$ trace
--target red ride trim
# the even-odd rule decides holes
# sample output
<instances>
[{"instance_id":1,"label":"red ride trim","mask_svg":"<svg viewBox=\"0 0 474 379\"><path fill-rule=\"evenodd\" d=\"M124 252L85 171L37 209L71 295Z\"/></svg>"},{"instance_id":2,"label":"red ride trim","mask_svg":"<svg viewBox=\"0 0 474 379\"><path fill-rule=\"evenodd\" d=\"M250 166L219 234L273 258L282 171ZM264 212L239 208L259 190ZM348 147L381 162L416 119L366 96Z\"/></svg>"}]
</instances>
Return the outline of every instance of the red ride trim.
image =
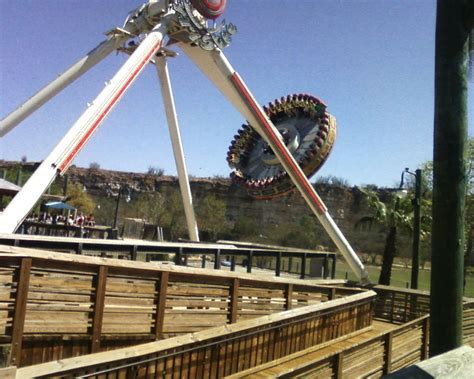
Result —
<instances>
[{"instance_id":1,"label":"red ride trim","mask_svg":"<svg viewBox=\"0 0 474 379\"><path fill-rule=\"evenodd\" d=\"M221 0L216 4L213 5L209 0L191 0L191 3L196 10L204 17L210 19L215 19L224 13L226 6L226 0Z\"/></svg>"},{"instance_id":2,"label":"red ride trim","mask_svg":"<svg viewBox=\"0 0 474 379\"><path fill-rule=\"evenodd\" d=\"M210 9L216 11L220 9L220 8L224 5L222 4L226 2L224 0L220 0L218 4L219 5L212 5L212 3L207 0L203 0L203 3Z\"/></svg>"},{"instance_id":3,"label":"red ride trim","mask_svg":"<svg viewBox=\"0 0 474 379\"><path fill-rule=\"evenodd\" d=\"M298 178L299 182L322 214L328 211L322 201L308 182L297 165L287 151L281 140L276 136L266 118L259 107L250 94L237 72L235 72L229 77L239 92L244 98L253 111L254 114L259 121L268 139L273 142L284 156L286 162L292 169Z\"/></svg>"},{"instance_id":4,"label":"red ride trim","mask_svg":"<svg viewBox=\"0 0 474 379\"><path fill-rule=\"evenodd\" d=\"M99 116L99 117L90 127L85 134L71 152L67 156L59 166L57 171L61 172L64 171L79 152L83 147L87 141L100 124L105 118L124 93L131 83L133 79L137 76L139 72L149 60L153 54L154 54L161 44L161 40L154 45L152 50L145 57L139 65L133 72L126 82L104 110Z\"/></svg>"}]
</instances>

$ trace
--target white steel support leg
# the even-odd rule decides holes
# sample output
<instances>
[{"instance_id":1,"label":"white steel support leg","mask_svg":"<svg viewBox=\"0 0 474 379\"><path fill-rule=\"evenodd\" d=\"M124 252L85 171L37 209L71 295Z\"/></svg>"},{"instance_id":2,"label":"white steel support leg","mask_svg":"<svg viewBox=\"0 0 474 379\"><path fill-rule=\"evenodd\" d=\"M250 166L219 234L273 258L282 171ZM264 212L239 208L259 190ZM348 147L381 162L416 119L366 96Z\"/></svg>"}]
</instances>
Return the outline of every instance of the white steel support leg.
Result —
<instances>
[{"instance_id":1,"label":"white steel support leg","mask_svg":"<svg viewBox=\"0 0 474 379\"><path fill-rule=\"evenodd\" d=\"M86 110L50 154L42 163L30 178L22 189L14 198L0 216L0 233L12 233L18 228L35 204L57 175L65 172L75 157L85 145L95 131L108 115L143 69L160 48L163 36L167 31L166 24L158 24L148 35L94 101L90 107Z\"/></svg>"},{"instance_id":2,"label":"white steel support leg","mask_svg":"<svg viewBox=\"0 0 474 379\"><path fill-rule=\"evenodd\" d=\"M117 48L125 41L131 37L125 35L122 37L113 37L104 41L86 55L53 81L47 85L18 108L0 121L0 137L5 135L22 121L79 77L101 61Z\"/></svg>"},{"instance_id":3,"label":"white steel support leg","mask_svg":"<svg viewBox=\"0 0 474 379\"><path fill-rule=\"evenodd\" d=\"M263 110L258 104L243 81L227 60L220 49L208 51L182 43L181 48L200 69L228 99L269 145L292 180L322 225L359 279L363 281L368 281L368 274L363 264L329 214L326 207L301 169L287 148L280 134Z\"/></svg>"},{"instance_id":4,"label":"white steel support leg","mask_svg":"<svg viewBox=\"0 0 474 379\"><path fill-rule=\"evenodd\" d=\"M193 205L192 196L187 171L177 116L170 80L166 59L165 57L161 56L156 59L156 65L159 78L168 125L178 174L180 188L188 230L189 238L193 241L199 241L198 227L196 221Z\"/></svg>"}]
</instances>

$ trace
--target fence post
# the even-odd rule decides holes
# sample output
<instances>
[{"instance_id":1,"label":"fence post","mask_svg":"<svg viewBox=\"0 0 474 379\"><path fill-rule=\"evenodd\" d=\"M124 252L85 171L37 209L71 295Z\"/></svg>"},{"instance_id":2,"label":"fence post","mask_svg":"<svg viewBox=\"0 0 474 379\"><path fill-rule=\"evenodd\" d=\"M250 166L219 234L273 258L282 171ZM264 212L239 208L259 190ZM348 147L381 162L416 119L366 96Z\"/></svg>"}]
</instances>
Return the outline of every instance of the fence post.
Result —
<instances>
[{"instance_id":1,"label":"fence post","mask_svg":"<svg viewBox=\"0 0 474 379\"><path fill-rule=\"evenodd\" d=\"M167 294L167 290L169 279L169 271L162 271L160 277L158 287L158 295L156 298L156 304L155 327L155 337L158 341L158 339L163 339L163 323L165 314Z\"/></svg>"},{"instance_id":2,"label":"fence post","mask_svg":"<svg viewBox=\"0 0 474 379\"><path fill-rule=\"evenodd\" d=\"M332 257L332 266L331 279L335 279L336 275L336 255L335 253Z\"/></svg>"},{"instance_id":3,"label":"fence post","mask_svg":"<svg viewBox=\"0 0 474 379\"><path fill-rule=\"evenodd\" d=\"M220 249L217 249L214 254L215 261L214 264L214 269L218 270L219 269L221 268L221 262Z\"/></svg>"},{"instance_id":4,"label":"fence post","mask_svg":"<svg viewBox=\"0 0 474 379\"><path fill-rule=\"evenodd\" d=\"M238 310L238 295L239 291L240 281L238 278L234 278L229 288L229 300L228 321L229 323L233 323L237 322Z\"/></svg>"},{"instance_id":5,"label":"fence post","mask_svg":"<svg viewBox=\"0 0 474 379\"><path fill-rule=\"evenodd\" d=\"M392 345L393 337L392 332L388 332L390 333L385 334L384 345L384 355L385 359L384 363L383 372L385 374L387 374L391 372L392 351Z\"/></svg>"},{"instance_id":6,"label":"fence post","mask_svg":"<svg viewBox=\"0 0 474 379\"><path fill-rule=\"evenodd\" d=\"M11 357L9 365L16 366L20 366L23 334L26 314L27 299L28 295L32 262L32 258L23 258L20 263L17 287L17 292L15 302L12 324L12 342Z\"/></svg>"},{"instance_id":7,"label":"fence post","mask_svg":"<svg viewBox=\"0 0 474 379\"><path fill-rule=\"evenodd\" d=\"M130 258L132 261L136 261L137 259L138 247L137 245L133 245L130 249Z\"/></svg>"},{"instance_id":8,"label":"fence post","mask_svg":"<svg viewBox=\"0 0 474 379\"><path fill-rule=\"evenodd\" d=\"M429 337L430 329L429 331L430 325L430 317L426 317L423 321L422 330L422 341L421 360L423 360L428 359L429 355Z\"/></svg>"},{"instance_id":9,"label":"fence post","mask_svg":"<svg viewBox=\"0 0 474 379\"><path fill-rule=\"evenodd\" d=\"M327 253L324 257L323 262L323 273L322 278L325 279L328 277L328 273L329 269L328 264L328 256Z\"/></svg>"},{"instance_id":10,"label":"fence post","mask_svg":"<svg viewBox=\"0 0 474 379\"><path fill-rule=\"evenodd\" d=\"M82 255L83 249L83 243L81 242L82 243L78 243L76 247L76 254L78 255Z\"/></svg>"},{"instance_id":11,"label":"fence post","mask_svg":"<svg viewBox=\"0 0 474 379\"><path fill-rule=\"evenodd\" d=\"M334 356L335 361L334 364L334 378L337 379L342 379L343 363L343 352L341 351Z\"/></svg>"},{"instance_id":12,"label":"fence post","mask_svg":"<svg viewBox=\"0 0 474 379\"><path fill-rule=\"evenodd\" d=\"M290 283L286 285L285 296L285 310L289 310L292 309L293 288L293 285L294 284Z\"/></svg>"},{"instance_id":13,"label":"fence post","mask_svg":"<svg viewBox=\"0 0 474 379\"><path fill-rule=\"evenodd\" d=\"M305 279L306 273L306 266L307 254L305 253L303 253L301 257L302 262L301 267L301 273L300 275L301 279Z\"/></svg>"},{"instance_id":14,"label":"fence post","mask_svg":"<svg viewBox=\"0 0 474 379\"><path fill-rule=\"evenodd\" d=\"M235 256L233 254L231 257L231 265L230 269L231 271L235 271L236 264L235 260Z\"/></svg>"},{"instance_id":15,"label":"fence post","mask_svg":"<svg viewBox=\"0 0 474 379\"><path fill-rule=\"evenodd\" d=\"M95 295L93 315L92 328L91 353L94 353L100 351L100 344L105 301L106 285L108 270L108 266L99 266L99 271L97 277L95 288Z\"/></svg>"},{"instance_id":16,"label":"fence post","mask_svg":"<svg viewBox=\"0 0 474 379\"><path fill-rule=\"evenodd\" d=\"M206 256L204 253L201 257L201 268L206 268Z\"/></svg>"},{"instance_id":17,"label":"fence post","mask_svg":"<svg viewBox=\"0 0 474 379\"><path fill-rule=\"evenodd\" d=\"M175 254L175 265L182 265L182 251L183 251L182 247L179 247L178 251Z\"/></svg>"},{"instance_id":18,"label":"fence post","mask_svg":"<svg viewBox=\"0 0 474 379\"><path fill-rule=\"evenodd\" d=\"M253 250L250 250L248 253L248 258L247 269L247 273L251 273L252 269L253 259Z\"/></svg>"},{"instance_id":19,"label":"fence post","mask_svg":"<svg viewBox=\"0 0 474 379\"><path fill-rule=\"evenodd\" d=\"M277 253L276 262L275 274L278 278L281 274L281 265L282 257L282 253L281 251Z\"/></svg>"},{"instance_id":20,"label":"fence post","mask_svg":"<svg viewBox=\"0 0 474 379\"><path fill-rule=\"evenodd\" d=\"M409 308L408 310L409 304L409 299L410 295L407 293L405 293L404 313L404 323L408 322L410 320L409 315Z\"/></svg>"},{"instance_id":21,"label":"fence post","mask_svg":"<svg viewBox=\"0 0 474 379\"><path fill-rule=\"evenodd\" d=\"M391 298L391 307L390 318L390 322L393 323L394 321L394 315L395 307L394 303L395 299L395 292L393 291L390 292Z\"/></svg>"}]
</instances>

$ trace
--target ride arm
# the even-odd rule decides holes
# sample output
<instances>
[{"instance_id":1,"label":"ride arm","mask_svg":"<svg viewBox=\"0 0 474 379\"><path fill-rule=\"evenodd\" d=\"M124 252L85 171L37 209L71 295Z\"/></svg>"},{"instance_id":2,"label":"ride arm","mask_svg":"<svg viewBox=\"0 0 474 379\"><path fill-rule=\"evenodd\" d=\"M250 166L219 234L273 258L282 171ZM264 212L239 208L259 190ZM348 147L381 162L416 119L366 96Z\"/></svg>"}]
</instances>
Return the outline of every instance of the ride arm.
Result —
<instances>
[{"instance_id":1,"label":"ride arm","mask_svg":"<svg viewBox=\"0 0 474 379\"><path fill-rule=\"evenodd\" d=\"M104 41L68 69L57 78L43 88L23 104L0 121L0 138L5 135L22 121L34 112L70 84L90 69L100 62L112 52L125 42L130 36L126 34L117 34Z\"/></svg>"},{"instance_id":2,"label":"ride arm","mask_svg":"<svg viewBox=\"0 0 474 379\"><path fill-rule=\"evenodd\" d=\"M0 216L0 233L13 233L21 224L41 196L53 181L58 174L63 174L100 125L112 110L130 86L160 48L163 37L167 32L167 27L166 23L160 23L152 30L92 103L76 122L29 179Z\"/></svg>"},{"instance_id":3,"label":"ride arm","mask_svg":"<svg viewBox=\"0 0 474 379\"><path fill-rule=\"evenodd\" d=\"M230 64L220 49L207 50L181 42L180 46L184 52L213 83L255 129L268 144L271 148L297 188L307 203L335 244L344 256L350 267L360 280L364 282L368 282L368 274L363 264L329 214L325 205L285 145L280 134L263 110L258 104L239 75Z\"/></svg>"}]
</instances>

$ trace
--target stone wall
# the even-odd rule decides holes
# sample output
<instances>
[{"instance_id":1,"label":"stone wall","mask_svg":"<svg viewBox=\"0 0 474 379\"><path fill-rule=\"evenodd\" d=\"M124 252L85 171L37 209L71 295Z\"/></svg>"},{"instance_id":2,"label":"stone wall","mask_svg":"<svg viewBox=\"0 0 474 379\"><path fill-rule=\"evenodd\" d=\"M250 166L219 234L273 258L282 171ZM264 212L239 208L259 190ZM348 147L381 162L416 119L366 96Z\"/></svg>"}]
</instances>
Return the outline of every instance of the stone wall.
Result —
<instances>
[{"instance_id":1,"label":"stone wall","mask_svg":"<svg viewBox=\"0 0 474 379\"><path fill-rule=\"evenodd\" d=\"M303 216L314 217L311 211L297 191L272 200L255 200L248 196L244 190L233 184L227 178L191 178L191 188L195 204L199 204L201 200L211 193L226 203L227 215L228 222L233 223L243 217L253 220L256 224L271 227L282 225L298 224ZM121 186L128 186L135 196L156 191L165 195L180 189L177 177L150 175L142 173L122 172L98 169L86 169L72 166L66 175L69 183L81 183L97 203L101 203L107 210L107 214L111 213L114 208L114 202ZM329 210L329 212L356 251L374 251L380 254L383 248L385 235L384 231L378 226L370 230L355 228L358 220L372 213L363 200L363 195L356 187L350 188L321 184L316 185L316 189ZM0 161L0 169L7 169L11 178L15 176L12 172L20 167L24 175L33 171L38 164ZM328 236L319 223L315 222L311 227L315 227L317 231L318 244L330 249L334 248ZM57 181L57 188L64 186L65 179L60 177ZM110 214L109 219L114 215Z\"/></svg>"}]
</instances>

